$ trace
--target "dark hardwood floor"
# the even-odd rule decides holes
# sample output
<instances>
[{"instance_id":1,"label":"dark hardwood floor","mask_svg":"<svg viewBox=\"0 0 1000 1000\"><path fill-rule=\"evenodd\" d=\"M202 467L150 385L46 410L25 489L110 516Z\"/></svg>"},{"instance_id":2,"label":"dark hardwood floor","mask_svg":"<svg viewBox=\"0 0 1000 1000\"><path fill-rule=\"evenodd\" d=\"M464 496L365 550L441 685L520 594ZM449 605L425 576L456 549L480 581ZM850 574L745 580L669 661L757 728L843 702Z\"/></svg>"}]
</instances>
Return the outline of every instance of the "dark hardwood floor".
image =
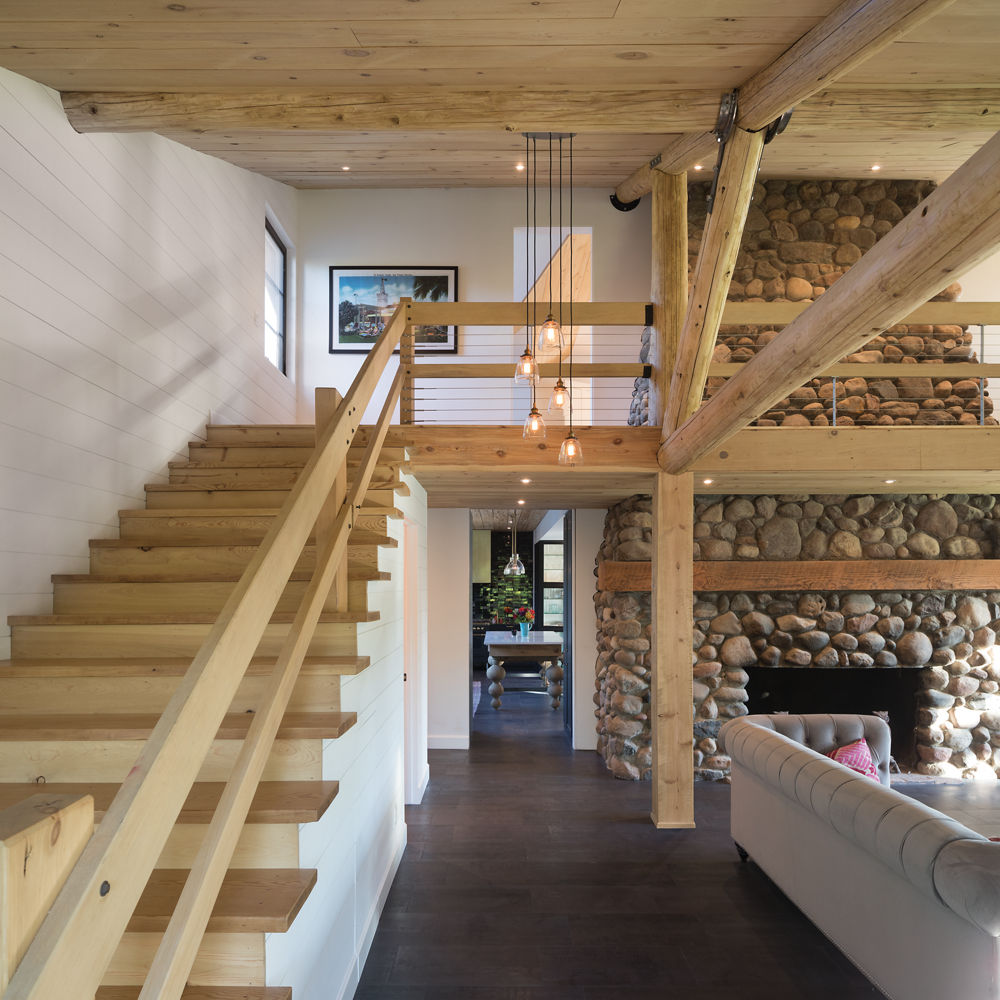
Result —
<instances>
[{"instance_id":1,"label":"dark hardwood floor","mask_svg":"<svg viewBox=\"0 0 1000 1000\"><path fill-rule=\"evenodd\" d=\"M431 751L431 780L422 806L407 808L408 846L367 962L356 1000L642 1000L670 997L686 1000L852 1000L883 997L752 864L740 864L728 833L728 785L698 784L695 831L655 831L649 820L649 785L612 780L595 754L570 750L546 697L518 690L505 695L499 714L482 703L476 715L470 751Z\"/></svg>"}]
</instances>

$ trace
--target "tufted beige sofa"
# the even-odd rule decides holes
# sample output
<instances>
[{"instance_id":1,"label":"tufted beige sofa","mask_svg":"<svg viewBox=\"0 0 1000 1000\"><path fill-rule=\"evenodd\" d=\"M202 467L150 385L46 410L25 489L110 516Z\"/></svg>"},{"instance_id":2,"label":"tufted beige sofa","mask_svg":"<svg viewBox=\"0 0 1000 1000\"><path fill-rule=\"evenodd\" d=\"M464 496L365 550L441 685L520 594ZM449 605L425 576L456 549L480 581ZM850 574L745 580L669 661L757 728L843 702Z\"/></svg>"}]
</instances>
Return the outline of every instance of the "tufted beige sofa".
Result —
<instances>
[{"instance_id":1,"label":"tufted beige sofa","mask_svg":"<svg viewBox=\"0 0 1000 1000\"><path fill-rule=\"evenodd\" d=\"M889 728L877 717L815 715L811 716L749 716L727 722L720 733L725 752L732 757L731 833L736 841L799 908L892 1000L1000 1000L1000 844L991 842L947 816L888 787ZM879 784L825 757L827 751L862 736L869 740L881 776Z\"/></svg>"}]
</instances>

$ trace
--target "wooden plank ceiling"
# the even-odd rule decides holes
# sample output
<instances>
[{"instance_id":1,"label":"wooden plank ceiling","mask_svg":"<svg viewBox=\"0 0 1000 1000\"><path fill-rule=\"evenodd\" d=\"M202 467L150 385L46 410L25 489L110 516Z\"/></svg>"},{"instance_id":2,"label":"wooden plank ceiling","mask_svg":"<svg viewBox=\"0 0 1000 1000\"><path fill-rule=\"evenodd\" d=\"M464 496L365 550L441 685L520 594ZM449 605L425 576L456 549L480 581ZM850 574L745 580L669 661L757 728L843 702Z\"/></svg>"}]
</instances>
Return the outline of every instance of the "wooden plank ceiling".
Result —
<instances>
[{"instance_id":1,"label":"wooden plank ceiling","mask_svg":"<svg viewBox=\"0 0 1000 1000\"><path fill-rule=\"evenodd\" d=\"M511 529L515 507L504 509L488 509L474 508L470 510L472 528L479 530L487 530L506 531ZM545 513L545 509L528 509L524 507L517 507L517 531L533 531L540 522Z\"/></svg>"},{"instance_id":2,"label":"wooden plank ceiling","mask_svg":"<svg viewBox=\"0 0 1000 1000\"><path fill-rule=\"evenodd\" d=\"M302 188L518 185L523 129L576 130L577 186L613 187L679 132L710 129L722 94L763 69L834 8L837 0L601 0L321 0L181 0L34 0L31 4L0 2L1 64L63 92L72 119L79 128L154 130L198 149ZM1000 4L993 0L959 0L801 106L785 134L764 153L764 176L811 177L864 176L877 163L885 176L942 179L1000 127Z\"/></svg>"}]
</instances>

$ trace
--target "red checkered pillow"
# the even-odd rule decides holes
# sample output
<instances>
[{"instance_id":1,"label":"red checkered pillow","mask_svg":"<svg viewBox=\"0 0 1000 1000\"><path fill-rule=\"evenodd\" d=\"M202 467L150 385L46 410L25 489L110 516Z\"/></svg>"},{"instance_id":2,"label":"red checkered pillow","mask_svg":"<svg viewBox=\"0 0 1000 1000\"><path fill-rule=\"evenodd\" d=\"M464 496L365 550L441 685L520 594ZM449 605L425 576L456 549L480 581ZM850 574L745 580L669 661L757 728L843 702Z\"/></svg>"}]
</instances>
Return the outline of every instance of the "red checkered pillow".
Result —
<instances>
[{"instance_id":1,"label":"red checkered pillow","mask_svg":"<svg viewBox=\"0 0 1000 1000\"><path fill-rule=\"evenodd\" d=\"M845 746L838 748L826 755L832 759L852 769L877 781L879 780L870 750L866 740L862 738Z\"/></svg>"}]
</instances>

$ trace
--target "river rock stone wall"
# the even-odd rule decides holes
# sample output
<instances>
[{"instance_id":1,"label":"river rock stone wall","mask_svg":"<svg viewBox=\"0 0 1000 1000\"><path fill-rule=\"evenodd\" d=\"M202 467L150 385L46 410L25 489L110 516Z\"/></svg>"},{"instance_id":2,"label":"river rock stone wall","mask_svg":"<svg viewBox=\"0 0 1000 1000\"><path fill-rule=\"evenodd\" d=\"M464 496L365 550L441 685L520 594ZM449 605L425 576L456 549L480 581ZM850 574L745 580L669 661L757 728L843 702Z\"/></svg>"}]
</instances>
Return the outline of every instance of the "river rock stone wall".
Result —
<instances>
[{"instance_id":1,"label":"river rock stone wall","mask_svg":"<svg viewBox=\"0 0 1000 1000\"><path fill-rule=\"evenodd\" d=\"M866 252L934 188L933 182L880 180L804 181L769 180L757 183L728 297L735 301L812 301L826 292ZM933 378L923 368L918 378L885 378L874 369L870 377L853 377L846 380L812 379L755 421L757 426L831 426L900 425L993 424L991 400L975 379L949 378L945 370ZM973 334L959 325L898 325L868 342L861 351L842 360L864 364L931 362L938 365L976 360ZM751 326L728 326L721 329L713 359L719 363L748 361L778 334L774 329ZM705 183L689 186L689 273L693 272L706 220ZM631 425L648 424L648 379L637 379L629 414ZM649 361L649 329L642 331L639 360ZM954 283L935 298L956 300L961 289ZM710 378L705 393L710 396L725 380Z\"/></svg>"},{"instance_id":2,"label":"river rock stone wall","mask_svg":"<svg viewBox=\"0 0 1000 1000\"><path fill-rule=\"evenodd\" d=\"M748 667L767 666L871 669L900 666L921 670L920 710L914 721L919 770L926 774L992 778L1000 766L1000 592L742 592L694 594L693 686L694 762L697 777L718 780L728 776L729 759L718 752L716 736L723 720L746 714ZM995 495L866 495L700 496L695 499L695 559L764 560L979 558L994 556L1000 514ZM614 776L636 780L651 776L649 711L651 614L649 593L598 591L595 596L597 647L595 706L599 750ZM641 561L652 558L651 498L639 494L609 509L598 560Z\"/></svg>"}]
</instances>

